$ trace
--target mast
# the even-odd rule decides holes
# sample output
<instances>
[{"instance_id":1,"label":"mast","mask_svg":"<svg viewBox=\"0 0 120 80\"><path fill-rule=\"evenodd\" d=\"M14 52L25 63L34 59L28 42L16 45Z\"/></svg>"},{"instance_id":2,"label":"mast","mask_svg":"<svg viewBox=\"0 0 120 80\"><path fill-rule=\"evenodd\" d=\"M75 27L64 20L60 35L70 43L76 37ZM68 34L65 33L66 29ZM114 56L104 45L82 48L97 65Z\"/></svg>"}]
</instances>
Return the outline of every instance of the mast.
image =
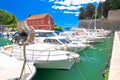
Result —
<instances>
[{"instance_id":1,"label":"mast","mask_svg":"<svg viewBox=\"0 0 120 80\"><path fill-rule=\"evenodd\" d=\"M97 7L95 7L95 14L94 25L94 29L96 29L96 24L97 12Z\"/></svg>"}]
</instances>

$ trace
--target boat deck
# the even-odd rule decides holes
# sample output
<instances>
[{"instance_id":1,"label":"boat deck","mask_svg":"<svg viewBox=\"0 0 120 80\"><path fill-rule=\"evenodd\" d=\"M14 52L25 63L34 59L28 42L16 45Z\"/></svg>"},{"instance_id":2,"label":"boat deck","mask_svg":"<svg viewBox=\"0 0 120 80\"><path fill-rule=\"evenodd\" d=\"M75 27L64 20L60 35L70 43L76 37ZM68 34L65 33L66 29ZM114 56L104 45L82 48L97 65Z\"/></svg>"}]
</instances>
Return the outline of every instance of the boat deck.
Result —
<instances>
[{"instance_id":1,"label":"boat deck","mask_svg":"<svg viewBox=\"0 0 120 80\"><path fill-rule=\"evenodd\" d=\"M113 47L111 59L110 67L109 76L108 80L120 80L120 32L115 32L114 38Z\"/></svg>"},{"instance_id":2,"label":"boat deck","mask_svg":"<svg viewBox=\"0 0 120 80\"><path fill-rule=\"evenodd\" d=\"M19 61L12 57L11 57L8 55L1 52L0 53L0 73L1 71L0 76L0 80L5 80L15 78L19 78L20 76L23 65L23 61ZM27 65L25 67L24 74L23 72L22 79L28 80L26 79L30 78L29 79L34 75L35 71L35 66L34 68L33 63L27 63Z\"/></svg>"}]
</instances>

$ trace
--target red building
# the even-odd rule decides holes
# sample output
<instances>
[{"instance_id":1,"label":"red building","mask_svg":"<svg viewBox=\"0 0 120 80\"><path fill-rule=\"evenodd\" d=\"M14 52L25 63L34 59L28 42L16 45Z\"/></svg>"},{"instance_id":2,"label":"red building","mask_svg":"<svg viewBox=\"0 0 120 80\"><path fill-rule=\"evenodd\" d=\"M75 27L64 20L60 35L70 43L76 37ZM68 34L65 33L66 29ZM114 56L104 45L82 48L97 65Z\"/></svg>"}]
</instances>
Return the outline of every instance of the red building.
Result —
<instances>
[{"instance_id":1,"label":"red building","mask_svg":"<svg viewBox=\"0 0 120 80\"><path fill-rule=\"evenodd\" d=\"M30 26L32 26L36 29L41 29L50 30L54 30L54 25L53 18L49 15L51 14L39 14L37 15L33 15L29 16L27 20L25 21L27 21L27 25Z\"/></svg>"}]
</instances>

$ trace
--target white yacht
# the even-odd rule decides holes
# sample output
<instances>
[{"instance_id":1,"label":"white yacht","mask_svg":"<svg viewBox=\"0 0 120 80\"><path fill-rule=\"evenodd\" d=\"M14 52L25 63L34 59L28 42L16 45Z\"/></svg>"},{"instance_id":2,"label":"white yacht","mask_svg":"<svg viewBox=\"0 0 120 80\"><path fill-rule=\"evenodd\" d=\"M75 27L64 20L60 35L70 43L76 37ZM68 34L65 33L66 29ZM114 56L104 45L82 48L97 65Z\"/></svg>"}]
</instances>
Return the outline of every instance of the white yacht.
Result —
<instances>
[{"instance_id":1,"label":"white yacht","mask_svg":"<svg viewBox=\"0 0 120 80\"><path fill-rule=\"evenodd\" d=\"M61 50L57 50L58 45L49 44L41 43L36 43L38 44L34 44L28 45L26 47L26 60L29 62L34 62L37 68L41 68L56 69L70 69L75 62L79 62L80 58L79 54L75 53L76 52L72 52ZM6 46L5 50L9 51L10 55L15 57L20 60L24 60L23 49L23 47L21 46L13 45L9 45L11 46ZM10 48L7 48L8 47Z\"/></svg>"},{"instance_id":2,"label":"white yacht","mask_svg":"<svg viewBox=\"0 0 120 80\"><path fill-rule=\"evenodd\" d=\"M72 41L68 39L67 38L67 37L57 35L54 31L48 30L35 30L35 35L36 35L35 39L35 43L43 43L44 42L45 43L54 44L59 46L60 45L65 48L66 47L68 49L80 48L81 50L89 46L91 45L89 45L83 44L80 40L76 42L77 41Z\"/></svg>"},{"instance_id":3,"label":"white yacht","mask_svg":"<svg viewBox=\"0 0 120 80\"><path fill-rule=\"evenodd\" d=\"M20 80L18 79L25 80L31 80L34 75L35 75L36 71L36 69L34 65L33 66L33 62L27 62L27 65L26 63L24 71L21 77L20 79L20 75L22 70L23 65L23 61L18 61L16 58L9 55L8 52L0 50L0 80Z\"/></svg>"},{"instance_id":4,"label":"white yacht","mask_svg":"<svg viewBox=\"0 0 120 80\"><path fill-rule=\"evenodd\" d=\"M44 39L44 43L52 44L64 46L63 47L67 46L66 47L67 50L74 49L78 48L82 50L90 45L83 44L83 43L79 41L80 42L71 41L65 37L61 36L56 36L52 37L47 37Z\"/></svg>"},{"instance_id":5,"label":"white yacht","mask_svg":"<svg viewBox=\"0 0 120 80\"><path fill-rule=\"evenodd\" d=\"M106 37L102 35L104 34L100 34L100 31L98 34L97 30L92 29L78 28L74 28L76 29L71 29L76 32L76 37L79 38L85 38L91 42L103 42L105 38Z\"/></svg>"},{"instance_id":6,"label":"white yacht","mask_svg":"<svg viewBox=\"0 0 120 80\"><path fill-rule=\"evenodd\" d=\"M26 25L23 26L25 27L21 26L21 28L19 30L19 37L18 35L19 39L17 40L17 44L19 45L12 45L4 47L4 49L9 51L10 55L15 57L19 60L22 60L30 62L34 62L34 64L35 64L37 68L41 68L58 69L70 69L75 62L78 61L79 63L80 58L79 54L75 53L76 52L72 52L61 50L58 49L62 47L57 46L59 45L50 44L40 43L44 38L49 36L49 37L54 35L53 32L54 31L44 30L34 30L34 28L33 27L29 27ZM35 40L33 39L38 38ZM39 38L43 37L42 38L42 39ZM9 50L10 49L12 50Z\"/></svg>"},{"instance_id":7,"label":"white yacht","mask_svg":"<svg viewBox=\"0 0 120 80\"><path fill-rule=\"evenodd\" d=\"M43 42L44 38L48 37L57 36L57 34L52 30L46 30L40 29L36 29L35 32L35 42Z\"/></svg>"},{"instance_id":8,"label":"white yacht","mask_svg":"<svg viewBox=\"0 0 120 80\"><path fill-rule=\"evenodd\" d=\"M92 40L91 42L88 38L88 35L87 34L82 32L80 35L81 35L80 37L76 31L63 31L65 32L60 32L59 35L62 36L66 37L67 38L71 41L74 42L78 42L76 43L81 42L85 44L88 44L92 42Z\"/></svg>"}]
</instances>

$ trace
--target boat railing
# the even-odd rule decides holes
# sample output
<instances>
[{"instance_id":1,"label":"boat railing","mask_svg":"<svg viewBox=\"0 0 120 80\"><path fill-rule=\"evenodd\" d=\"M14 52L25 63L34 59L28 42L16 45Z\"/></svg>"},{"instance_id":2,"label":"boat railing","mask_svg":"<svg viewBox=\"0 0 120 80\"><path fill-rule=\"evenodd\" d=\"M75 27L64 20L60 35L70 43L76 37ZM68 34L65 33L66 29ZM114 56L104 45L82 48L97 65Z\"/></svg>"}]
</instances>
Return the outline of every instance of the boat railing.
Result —
<instances>
[{"instance_id":1,"label":"boat railing","mask_svg":"<svg viewBox=\"0 0 120 80\"><path fill-rule=\"evenodd\" d=\"M30 49L26 49L26 53L27 61L30 61L35 62L33 61L38 61L42 58L43 59L44 58L47 62L49 60L50 56L55 56L56 57L62 55L66 55L67 57L67 54L71 54L67 52L65 53L62 52L62 54L60 50L60 54L59 52L58 54L59 50L36 50ZM12 56L13 54L16 58L17 56L17 59L23 60L24 59L23 54L23 49L21 48L14 48L12 52ZM56 51L58 51L56 55L54 52ZM69 57L69 56L68 55L68 57Z\"/></svg>"}]
</instances>

